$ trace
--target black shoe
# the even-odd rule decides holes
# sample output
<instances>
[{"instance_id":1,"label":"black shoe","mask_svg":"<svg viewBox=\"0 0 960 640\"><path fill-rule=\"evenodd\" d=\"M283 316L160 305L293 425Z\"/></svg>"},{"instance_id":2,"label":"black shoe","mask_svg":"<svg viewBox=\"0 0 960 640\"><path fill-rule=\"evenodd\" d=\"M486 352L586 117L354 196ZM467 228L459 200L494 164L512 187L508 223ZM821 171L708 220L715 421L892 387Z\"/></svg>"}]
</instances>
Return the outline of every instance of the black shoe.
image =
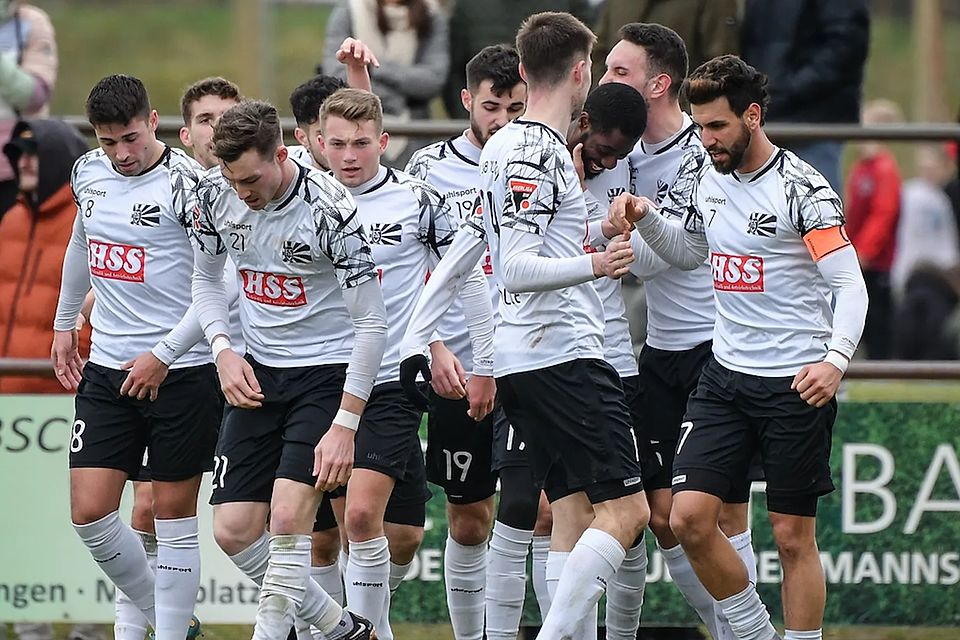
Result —
<instances>
[{"instance_id":1,"label":"black shoe","mask_svg":"<svg viewBox=\"0 0 960 640\"><path fill-rule=\"evenodd\" d=\"M344 636L341 640L379 640L373 624L367 619L352 612L348 611L347 612L353 622L353 629Z\"/></svg>"}]
</instances>

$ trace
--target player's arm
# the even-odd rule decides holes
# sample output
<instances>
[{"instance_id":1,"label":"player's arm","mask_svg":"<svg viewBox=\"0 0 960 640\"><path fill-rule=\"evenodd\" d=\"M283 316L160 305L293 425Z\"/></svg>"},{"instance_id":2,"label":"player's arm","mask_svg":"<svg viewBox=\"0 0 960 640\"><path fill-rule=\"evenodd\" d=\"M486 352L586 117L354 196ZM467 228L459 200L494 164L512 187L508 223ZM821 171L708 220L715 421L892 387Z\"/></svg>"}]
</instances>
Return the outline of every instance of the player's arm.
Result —
<instances>
[{"instance_id":1,"label":"player's arm","mask_svg":"<svg viewBox=\"0 0 960 640\"><path fill-rule=\"evenodd\" d=\"M807 194L799 198L799 219L793 221L820 273L833 293L834 318L831 337L827 346L828 350L822 362L803 367L794 379L792 388L796 389L807 403L820 408L834 397L850 360L855 352L863 332L868 305L868 295L856 251L844 231L844 221L839 197L825 184L825 180L816 175L815 180L824 182L811 187Z\"/></svg>"},{"instance_id":2,"label":"player's arm","mask_svg":"<svg viewBox=\"0 0 960 640\"><path fill-rule=\"evenodd\" d=\"M317 488L327 491L346 484L352 469L354 457L354 437L380 367L386 342L387 321L384 301L371 251L357 217L355 202L345 190L337 203L317 213L317 236L322 252L330 259L341 288L345 305L353 323L354 337L340 407L329 429L316 446L313 474L317 476Z\"/></svg>"},{"instance_id":3,"label":"player's arm","mask_svg":"<svg viewBox=\"0 0 960 640\"><path fill-rule=\"evenodd\" d=\"M467 395L470 403L469 414L479 421L492 411L496 392L493 376L493 312L486 278L478 259L466 274L459 292L474 356L473 373L469 380L463 380L462 366L456 358L446 359L449 365L443 373L452 388L447 391L452 391L460 396ZM457 219L450 210L448 203L431 188L427 187L421 198L421 235L431 253L432 267L436 268L438 259L444 255L452 243L457 230ZM423 221L430 218L425 229Z\"/></svg>"},{"instance_id":4,"label":"player's arm","mask_svg":"<svg viewBox=\"0 0 960 640\"><path fill-rule=\"evenodd\" d=\"M51 357L56 377L63 387L68 390L76 390L81 380L82 361L79 353L77 324L80 313L91 285L85 233L82 220L82 216L78 214L75 219L72 233L64 257L61 282L54 324L54 337L51 349Z\"/></svg>"},{"instance_id":5,"label":"player's arm","mask_svg":"<svg viewBox=\"0 0 960 640\"><path fill-rule=\"evenodd\" d=\"M336 53L336 59L346 67L346 80L349 87L372 92L372 86L368 68L370 64L377 68L381 65L371 49L358 39L347 37L341 44Z\"/></svg>"},{"instance_id":6,"label":"player's arm","mask_svg":"<svg viewBox=\"0 0 960 640\"><path fill-rule=\"evenodd\" d=\"M483 256L487 244L484 230L477 220L470 218L463 223L441 259L433 270L418 299L408 324L400 346L401 368L401 383L409 399L418 407L426 408L427 400L416 385L416 375L421 372L429 382L431 376L426 353L438 325L460 290ZM493 332L492 311L489 324L477 330Z\"/></svg>"}]
</instances>

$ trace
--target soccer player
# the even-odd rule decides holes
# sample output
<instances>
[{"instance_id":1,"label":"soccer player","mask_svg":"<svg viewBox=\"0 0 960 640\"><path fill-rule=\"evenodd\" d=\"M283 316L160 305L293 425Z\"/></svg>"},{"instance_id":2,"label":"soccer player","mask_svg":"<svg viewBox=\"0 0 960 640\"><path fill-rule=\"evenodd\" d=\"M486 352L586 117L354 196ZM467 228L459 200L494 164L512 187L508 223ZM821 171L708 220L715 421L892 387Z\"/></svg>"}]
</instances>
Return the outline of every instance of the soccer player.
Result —
<instances>
[{"instance_id":1,"label":"soccer player","mask_svg":"<svg viewBox=\"0 0 960 640\"><path fill-rule=\"evenodd\" d=\"M197 325L185 287L191 270L190 226L196 180L196 165L182 152L169 148L155 137L158 115L152 110L143 83L131 76L113 75L101 79L91 91L85 107L100 147L77 160L71 180L79 211L65 259L52 353L57 377L67 389L77 388L76 415L70 443L71 515L75 529L103 571L138 608L161 640L182 640L188 632L199 587L200 559L196 505L201 474L214 448L221 407L208 346L195 345L167 369L164 340L178 325ZM145 449L149 449L157 550L157 576L150 570L142 541L121 519L117 511L125 480L138 474ZM91 321L94 328L92 353L81 374L75 331L77 315L91 285L97 299Z\"/></svg>"},{"instance_id":2,"label":"soccer player","mask_svg":"<svg viewBox=\"0 0 960 640\"><path fill-rule=\"evenodd\" d=\"M721 502L746 473L754 451L760 450L767 486L767 506L783 569L783 596L786 639L820 639L826 589L815 538L817 498L833 489L829 464L832 425L836 415L835 393L862 334L867 306L867 295L857 256L843 229L842 201L817 171L790 152L773 146L762 129L768 99L765 76L735 56L720 56L700 66L683 84L710 161L690 155L666 202L679 221L669 222L650 200L625 194L614 201L609 220L620 230L635 222L640 235L662 258L682 268L697 268L709 255L717 310L712 355L688 404L673 468L674 499L669 522L702 583L718 602L736 637L746 640L777 637L743 563L718 526Z\"/></svg>"},{"instance_id":3,"label":"soccer player","mask_svg":"<svg viewBox=\"0 0 960 640\"><path fill-rule=\"evenodd\" d=\"M358 215L368 233L384 294L388 323L388 346L358 435L355 468L347 488L345 523L349 539L350 553L345 578L349 606L375 621L388 620L390 563L401 566L409 564L422 538L427 492L418 433L422 413L405 395L400 384L400 341L425 279L450 244L458 223L446 201L428 184L379 163L389 138L382 128L383 113L379 98L370 92L343 88L324 102L320 116L322 150L338 180L345 185L357 201ZM477 346L474 365L479 377L487 377L483 387L471 386L469 391L482 397L475 409L480 420L492 410L494 392L492 377L492 331L486 332ZM469 327L478 318L492 321L488 288L477 264L461 293ZM411 499L405 502L409 519L393 523L393 531L385 531L384 514L389 496L402 490Z\"/></svg>"},{"instance_id":4,"label":"soccer player","mask_svg":"<svg viewBox=\"0 0 960 640\"><path fill-rule=\"evenodd\" d=\"M181 109L184 125L180 131L181 142L192 151L194 158L205 171L217 164L212 152L212 137L213 127L221 114L240 100L239 88L233 83L221 77L211 77L196 82L186 90L181 100ZM149 477L149 468L145 467L133 483L134 503L131 526L144 540L144 545L152 570L156 568L156 537L153 528L153 499ZM114 627L114 635L117 640L142 640L147 633L146 622L138 608L121 589L116 589L116 619ZM193 329L188 332L184 328L184 340L178 342L175 354L167 349L155 349L168 365L204 338L197 322L193 322ZM199 623L192 623L188 632L188 639L200 632ZM232 307L231 322L239 322L235 307ZM171 339L177 340L169 335L164 340L169 345Z\"/></svg>"},{"instance_id":5,"label":"soccer player","mask_svg":"<svg viewBox=\"0 0 960 640\"><path fill-rule=\"evenodd\" d=\"M591 525L578 539L564 568L539 638L569 638L595 603L647 521L648 512L630 428L632 422L616 372L603 359L603 311L599 296L590 282L601 276L620 277L633 257L626 241L612 241L605 252L585 253L584 245L587 215L583 194L564 136L574 115L580 113L590 85L590 53L595 37L579 20L565 13L539 13L525 20L517 35L521 74L528 84L528 104L523 117L507 125L485 145L480 157L483 221L502 295L494 362L499 397L508 418L524 441L536 480L542 483L553 509L555 539L579 527L579 522L587 518Z\"/></svg>"},{"instance_id":6,"label":"soccer player","mask_svg":"<svg viewBox=\"0 0 960 640\"><path fill-rule=\"evenodd\" d=\"M589 221L606 220L609 203L618 195L630 189L631 173L627 157L639 140L646 126L647 110L643 97L629 85L617 83L600 86L589 94L579 115L567 132L566 143L584 177ZM633 350L620 280L602 278L593 282L602 301L604 326L603 357L619 374L632 415L632 436L644 474L644 481L659 469L657 460L643 437L643 415L635 411L635 399L639 390L637 363ZM636 638L643 598L647 565L646 548L642 532L628 549L624 561L606 586L607 600L606 630L608 639ZM551 541L545 576L548 584L555 583L576 540L574 534ZM595 637L597 623L595 606L584 620L581 637ZM597 250L587 243L585 250ZM598 248L602 249L606 243L605 237Z\"/></svg>"},{"instance_id":7,"label":"soccer player","mask_svg":"<svg viewBox=\"0 0 960 640\"><path fill-rule=\"evenodd\" d=\"M705 263L688 272L660 259L637 238L636 261L629 268L644 283L647 300L647 337L639 359L639 383L635 411L643 420L642 434L662 462L658 473L644 479L651 510L650 525L675 585L699 615L714 639L729 632L727 624L698 579L670 527L672 464L689 395L693 392L705 363L709 361L715 314L710 267ZM629 158L632 168L632 192L660 204L675 181L686 156L706 157L695 123L679 108L680 88L688 68L686 48L679 34L660 24L630 23L620 28L619 40L606 59L607 70L599 84L618 82L632 86L642 94L650 107L646 130ZM747 479L756 477L753 472L732 488L721 511L721 527L744 561L754 582L757 576L747 514L750 484ZM615 238L618 230L607 224L604 237ZM592 227L595 240L599 225L595 222ZM671 208L660 209L661 214L670 215Z\"/></svg>"},{"instance_id":8,"label":"soccer player","mask_svg":"<svg viewBox=\"0 0 960 640\"><path fill-rule=\"evenodd\" d=\"M449 614L457 640L478 640L483 636L486 605L486 634L492 640L517 636L523 600L525 563L536 519L538 490L534 489L525 455L505 432L494 442L494 430L510 430L500 410L477 422L472 416L493 390L493 379L463 371L462 363L473 362L466 322L457 302L438 328L436 340L430 344L432 384L445 393L432 392L429 399L426 463L428 480L444 488L447 499L448 536L444 554L444 576ZM466 66L467 87L461 91L462 104L469 114L470 127L459 136L429 145L413 154L406 171L436 188L463 222L474 214L479 200L479 160L482 147L494 133L523 113L527 89L518 72L519 56L511 46L491 45L481 50ZM488 253L483 262L494 309L499 298ZM498 475L501 493L496 522L492 524ZM489 551L486 544L493 528ZM491 387L480 392L478 385Z\"/></svg>"},{"instance_id":9,"label":"soccer player","mask_svg":"<svg viewBox=\"0 0 960 640\"><path fill-rule=\"evenodd\" d=\"M262 101L240 103L223 114L214 131L213 145L220 166L204 176L198 187L193 294L197 315L213 350L222 387L229 404L218 441L213 493L215 538L242 572L262 585L253 637L274 640L284 639L298 615L331 639L374 637L371 622L342 609L310 577L311 533L322 491L346 484L352 467L355 434L382 357L386 332L383 300L370 251L351 196L328 176L292 161L283 146L276 108ZM247 357L232 352L222 271L227 252L235 261L241 282L241 319ZM268 513L270 537L264 531Z\"/></svg>"}]
</instances>

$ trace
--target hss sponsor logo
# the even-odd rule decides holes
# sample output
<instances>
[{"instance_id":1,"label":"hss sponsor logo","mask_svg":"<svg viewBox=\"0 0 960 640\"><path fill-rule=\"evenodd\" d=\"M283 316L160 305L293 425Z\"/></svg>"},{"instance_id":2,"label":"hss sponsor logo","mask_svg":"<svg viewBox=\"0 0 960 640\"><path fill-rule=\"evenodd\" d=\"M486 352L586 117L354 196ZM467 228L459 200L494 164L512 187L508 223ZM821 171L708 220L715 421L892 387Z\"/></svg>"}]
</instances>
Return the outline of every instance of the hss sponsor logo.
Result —
<instances>
[{"instance_id":1,"label":"hss sponsor logo","mask_svg":"<svg viewBox=\"0 0 960 640\"><path fill-rule=\"evenodd\" d=\"M304 286L301 277L260 272L245 269L241 269L244 293L247 298L259 303L277 306L302 306L307 303Z\"/></svg>"},{"instance_id":2,"label":"hss sponsor logo","mask_svg":"<svg viewBox=\"0 0 960 640\"><path fill-rule=\"evenodd\" d=\"M144 273L146 258L145 248L140 247L89 240L89 261L91 274L98 277L133 282L144 282Z\"/></svg>"},{"instance_id":3,"label":"hss sponsor logo","mask_svg":"<svg viewBox=\"0 0 960 640\"><path fill-rule=\"evenodd\" d=\"M763 258L756 256L743 256L711 253L711 264L714 282L714 288L721 291L742 292L764 292L764 271Z\"/></svg>"}]
</instances>

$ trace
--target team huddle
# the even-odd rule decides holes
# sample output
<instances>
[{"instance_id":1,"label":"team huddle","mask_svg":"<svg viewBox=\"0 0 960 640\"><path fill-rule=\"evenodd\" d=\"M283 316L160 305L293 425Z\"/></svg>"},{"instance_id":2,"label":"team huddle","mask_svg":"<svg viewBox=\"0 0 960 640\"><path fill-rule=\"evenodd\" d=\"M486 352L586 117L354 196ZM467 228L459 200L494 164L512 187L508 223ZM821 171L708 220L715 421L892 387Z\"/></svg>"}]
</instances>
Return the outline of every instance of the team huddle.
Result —
<instances>
[{"instance_id":1,"label":"team huddle","mask_svg":"<svg viewBox=\"0 0 960 640\"><path fill-rule=\"evenodd\" d=\"M423 538L428 481L444 488L449 528L443 562L448 610L457 640L518 638L530 549L543 640L597 638L598 601L606 594L606 638L636 639L648 570L644 529L651 528L674 582L715 639L765 640L779 637L759 596L747 509L751 481L765 479L767 506L783 569L785 639L820 639L826 591L815 538L818 497L833 490L829 460L838 386L863 330L867 299L857 256L844 231L842 202L820 173L765 136L766 78L734 55L715 58L689 73L684 41L661 24L626 24L592 92L592 32L569 13L539 13L524 20L513 46L487 46L468 63L462 98L471 125L462 135L424 147L401 172L380 163L389 141L366 68L378 63L364 43L348 38L336 56L347 68L347 83L317 75L290 95L299 147L284 146L277 109L218 77L198 81L183 95L181 140L193 157L156 139L157 116L139 79L110 75L93 87L85 107L100 146L77 160L70 180L79 211L65 258L52 353L57 379L78 393L70 449L72 522L96 562L117 587L117 640L182 640L198 631L194 608L200 582L197 497L203 471L213 471L213 527L217 544L260 589L254 639L390 639L389 606ZM646 344L635 358L619 279L629 272L644 282L648 303ZM90 358L79 359L76 328L81 314L94 326ZM126 480L136 481L131 526L117 513ZM417 431L427 413L426 455Z\"/></svg>"}]
</instances>

